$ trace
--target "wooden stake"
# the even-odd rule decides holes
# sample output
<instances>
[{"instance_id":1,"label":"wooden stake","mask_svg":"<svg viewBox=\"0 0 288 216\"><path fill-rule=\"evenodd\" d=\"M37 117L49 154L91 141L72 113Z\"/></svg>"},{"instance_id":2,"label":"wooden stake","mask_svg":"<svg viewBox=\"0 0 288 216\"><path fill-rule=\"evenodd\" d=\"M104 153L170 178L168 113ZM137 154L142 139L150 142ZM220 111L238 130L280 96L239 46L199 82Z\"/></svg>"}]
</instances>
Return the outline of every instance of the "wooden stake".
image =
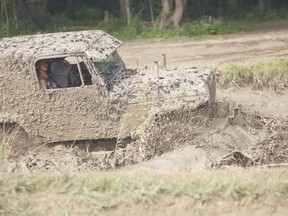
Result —
<instances>
[{"instance_id":1,"label":"wooden stake","mask_svg":"<svg viewBox=\"0 0 288 216\"><path fill-rule=\"evenodd\" d=\"M156 78L159 79L159 68L158 61L154 61L154 67L156 74Z\"/></svg>"},{"instance_id":2,"label":"wooden stake","mask_svg":"<svg viewBox=\"0 0 288 216\"><path fill-rule=\"evenodd\" d=\"M164 70L168 69L166 67L166 54L162 54L162 66Z\"/></svg>"}]
</instances>

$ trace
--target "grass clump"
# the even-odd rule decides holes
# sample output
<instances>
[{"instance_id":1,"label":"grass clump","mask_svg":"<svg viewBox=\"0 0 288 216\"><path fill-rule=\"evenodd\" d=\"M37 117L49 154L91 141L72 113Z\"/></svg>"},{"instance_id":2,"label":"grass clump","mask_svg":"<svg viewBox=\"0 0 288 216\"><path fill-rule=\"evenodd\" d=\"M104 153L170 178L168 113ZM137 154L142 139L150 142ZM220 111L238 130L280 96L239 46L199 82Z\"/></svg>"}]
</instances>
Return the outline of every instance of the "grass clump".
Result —
<instances>
[{"instance_id":1,"label":"grass clump","mask_svg":"<svg viewBox=\"0 0 288 216\"><path fill-rule=\"evenodd\" d=\"M3 215L13 213L11 209L28 209L37 214L39 207L45 208L52 207L55 215L65 212L72 214L76 207L82 213L86 213L106 210L122 204L154 204L161 201L161 197L188 197L196 202L201 202L212 200L216 201L230 199L234 200L247 199L252 202L256 200L260 197L273 196L284 198L288 198L288 174L287 170L261 170L257 169L247 170L232 169L228 170L203 171L164 173L160 174L150 173L135 174L121 173L98 173L82 174L34 175L25 176L17 175L10 175L0 176L0 188L1 202L3 201L6 205L0 205L0 214ZM37 206L34 205L37 198Z\"/></svg>"},{"instance_id":2,"label":"grass clump","mask_svg":"<svg viewBox=\"0 0 288 216\"><path fill-rule=\"evenodd\" d=\"M6 159L10 156L12 149L10 143L13 139L13 136L16 135L12 133L12 135L8 135L4 132L5 128L3 125L0 125L0 164L3 161L8 160Z\"/></svg>"},{"instance_id":3,"label":"grass clump","mask_svg":"<svg viewBox=\"0 0 288 216\"><path fill-rule=\"evenodd\" d=\"M287 83L288 79L288 60L281 59L283 60L277 60L265 61L257 63L251 64L231 64L227 66L223 69L216 69L217 73L219 73L220 77L220 84L225 87L231 83L236 83L241 86L246 85L253 85L256 89L270 88L274 90L284 90L288 87L286 83Z\"/></svg>"}]
</instances>

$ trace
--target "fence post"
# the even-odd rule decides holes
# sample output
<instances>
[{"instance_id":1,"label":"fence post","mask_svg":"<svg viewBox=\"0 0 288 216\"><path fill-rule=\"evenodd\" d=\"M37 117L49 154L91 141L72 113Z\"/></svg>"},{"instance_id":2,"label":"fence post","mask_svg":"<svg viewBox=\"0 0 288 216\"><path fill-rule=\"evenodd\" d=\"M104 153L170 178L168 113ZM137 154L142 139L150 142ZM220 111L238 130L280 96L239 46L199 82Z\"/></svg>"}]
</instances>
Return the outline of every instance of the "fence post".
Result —
<instances>
[{"instance_id":1,"label":"fence post","mask_svg":"<svg viewBox=\"0 0 288 216\"><path fill-rule=\"evenodd\" d=\"M159 68L158 61L154 61L154 67L156 74L156 78L159 79Z\"/></svg>"},{"instance_id":2,"label":"fence post","mask_svg":"<svg viewBox=\"0 0 288 216\"><path fill-rule=\"evenodd\" d=\"M165 71L167 69L166 64L166 54L162 54L162 66Z\"/></svg>"}]
</instances>

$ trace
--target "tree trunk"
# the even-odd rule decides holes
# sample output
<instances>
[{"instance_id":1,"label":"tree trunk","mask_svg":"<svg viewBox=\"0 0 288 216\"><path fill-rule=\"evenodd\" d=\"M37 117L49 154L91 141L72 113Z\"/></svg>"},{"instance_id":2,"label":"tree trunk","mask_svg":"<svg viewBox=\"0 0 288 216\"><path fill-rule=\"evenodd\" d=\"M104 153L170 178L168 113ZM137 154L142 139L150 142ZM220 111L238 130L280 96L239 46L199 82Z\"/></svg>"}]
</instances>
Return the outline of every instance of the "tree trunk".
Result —
<instances>
[{"instance_id":1,"label":"tree trunk","mask_svg":"<svg viewBox=\"0 0 288 216\"><path fill-rule=\"evenodd\" d=\"M155 22L154 17L154 11L153 6L154 0L149 0L149 2L147 3L149 3L150 17L151 23L153 27Z\"/></svg>"},{"instance_id":2,"label":"tree trunk","mask_svg":"<svg viewBox=\"0 0 288 216\"><path fill-rule=\"evenodd\" d=\"M229 3L229 4L233 10L234 11L239 11L240 9L240 12L243 8L243 0L230 0Z\"/></svg>"},{"instance_id":3,"label":"tree trunk","mask_svg":"<svg viewBox=\"0 0 288 216\"><path fill-rule=\"evenodd\" d=\"M18 0L19 8L20 6L21 11L23 11L24 15L27 19L28 20L28 24L29 24L32 30L35 30L40 27L38 25L33 18L29 9L24 0Z\"/></svg>"},{"instance_id":4,"label":"tree trunk","mask_svg":"<svg viewBox=\"0 0 288 216\"><path fill-rule=\"evenodd\" d=\"M34 20L37 24L37 25L43 29L45 29L46 25L48 21L48 17L46 9L47 7L48 0L43 0L28 4L29 10Z\"/></svg>"},{"instance_id":5,"label":"tree trunk","mask_svg":"<svg viewBox=\"0 0 288 216\"><path fill-rule=\"evenodd\" d=\"M130 1L128 0L120 0L120 11L122 19L124 19L127 23L129 26L131 19L130 3Z\"/></svg>"},{"instance_id":6,"label":"tree trunk","mask_svg":"<svg viewBox=\"0 0 288 216\"><path fill-rule=\"evenodd\" d=\"M77 4L75 1L76 0L66 0L66 4L65 7L69 12L73 13L76 9L78 5Z\"/></svg>"},{"instance_id":7,"label":"tree trunk","mask_svg":"<svg viewBox=\"0 0 288 216\"><path fill-rule=\"evenodd\" d=\"M159 26L158 24L160 30L162 30L167 24L169 16L171 12L171 7L170 0L161 0L162 2L162 10L160 19L159 24Z\"/></svg>"},{"instance_id":8,"label":"tree trunk","mask_svg":"<svg viewBox=\"0 0 288 216\"><path fill-rule=\"evenodd\" d=\"M10 24L8 12L6 2L1 1L1 11L4 11L6 24L6 35L7 37L10 36Z\"/></svg>"},{"instance_id":9,"label":"tree trunk","mask_svg":"<svg viewBox=\"0 0 288 216\"><path fill-rule=\"evenodd\" d=\"M230 6L233 10L233 11L237 9L239 5L238 2L238 0L229 0L229 2L228 2Z\"/></svg>"},{"instance_id":10,"label":"tree trunk","mask_svg":"<svg viewBox=\"0 0 288 216\"><path fill-rule=\"evenodd\" d=\"M130 4L130 0L125 0L126 2L126 16L127 24L129 25L131 21L131 17Z\"/></svg>"},{"instance_id":11,"label":"tree trunk","mask_svg":"<svg viewBox=\"0 0 288 216\"><path fill-rule=\"evenodd\" d=\"M173 23L173 27L177 28L178 26L179 28L183 17L184 9L184 0L175 0L175 8L173 16L172 15L171 19Z\"/></svg>"},{"instance_id":12,"label":"tree trunk","mask_svg":"<svg viewBox=\"0 0 288 216\"><path fill-rule=\"evenodd\" d=\"M270 10L270 0L258 0L259 8L261 12L269 12Z\"/></svg>"},{"instance_id":13,"label":"tree trunk","mask_svg":"<svg viewBox=\"0 0 288 216\"><path fill-rule=\"evenodd\" d=\"M200 18L201 17L205 15L206 15L207 9L208 0L198 0L197 2L199 10L198 9L199 13Z\"/></svg>"},{"instance_id":14,"label":"tree trunk","mask_svg":"<svg viewBox=\"0 0 288 216\"><path fill-rule=\"evenodd\" d=\"M207 12L207 10L208 0L203 0L200 2L202 2L200 14L202 15L200 16L205 16Z\"/></svg>"},{"instance_id":15,"label":"tree trunk","mask_svg":"<svg viewBox=\"0 0 288 216\"><path fill-rule=\"evenodd\" d=\"M19 22L18 15L17 11L18 11L16 0L12 0L12 4L13 16L15 24L16 31L17 30L19 30Z\"/></svg>"}]
</instances>

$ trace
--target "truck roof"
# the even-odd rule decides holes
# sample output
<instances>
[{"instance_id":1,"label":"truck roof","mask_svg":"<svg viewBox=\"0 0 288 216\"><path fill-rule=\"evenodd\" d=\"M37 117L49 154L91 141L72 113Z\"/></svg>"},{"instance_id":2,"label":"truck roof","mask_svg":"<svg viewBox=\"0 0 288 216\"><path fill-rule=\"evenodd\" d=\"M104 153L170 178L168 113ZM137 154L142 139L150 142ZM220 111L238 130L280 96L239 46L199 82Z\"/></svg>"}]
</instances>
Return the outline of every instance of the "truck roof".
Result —
<instances>
[{"instance_id":1,"label":"truck roof","mask_svg":"<svg viewBox=\"0 0 288 216\"><path fill-rule=\"evenodd\" d=\"M71 53L81 53L86 52L87 55L92 57L97 60L103 60L120 46L122 42L101 30L89 30L85 31L63 32L56 33L52 33L29 35L13 37L9 37L0 39L0 59L2 59L10 56L18 58L25 60L32 58L38 58L42 56L57 55L61 55Z\"/></svg>"}]
</instances>

